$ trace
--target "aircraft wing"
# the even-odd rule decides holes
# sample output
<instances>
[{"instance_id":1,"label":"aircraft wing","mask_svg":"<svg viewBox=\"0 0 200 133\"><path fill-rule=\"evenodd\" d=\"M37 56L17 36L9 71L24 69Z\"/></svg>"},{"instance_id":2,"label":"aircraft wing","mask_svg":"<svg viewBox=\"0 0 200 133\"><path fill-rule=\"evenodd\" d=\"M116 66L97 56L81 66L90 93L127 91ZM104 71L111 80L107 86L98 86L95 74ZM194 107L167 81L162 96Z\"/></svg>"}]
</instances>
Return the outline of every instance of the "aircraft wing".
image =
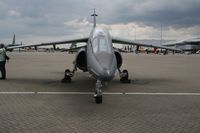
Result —
<instances>
[{"instance_id":1,"label":"aircraft wing","mask_svg":"<svg viewBox=\"0 0 200 133\"><path fill-rule=\"evenodd\" d=\"M57 45L63 44L74 43L84 43L85 42L86 43L87 42L89 38L87 37L85 38L74 39L70 40L60 41L55 42L43 43L36 44L26 45L15 46L7 47L7 50L12 49L19 48L34 47L42 46Z\"/></svg>"},{"instance_id":2,"label":"aircraft wing","mask_svg":"<svg viewBox=\"0 0 200 133\"><path fill-rule=\"evenodd\" d=\"M61 50L61 52L65 52L76 51L80 50L81 48L85 48L87 46L81 46L79 47L78 47L66 49Z\"/></svg>"},{"instance_id":3,"label":"aircraft wing","mask_svg":"<svg viewBox=\"0 0 200 133\"><path fill-rule=\"evenodd\" d=\"M119 51L120 52L126 53L129 52L120 48L113 47L114 49Z\"/></svg>"},{"instance_id":4,"label":"aircraft wing","mask_svg":"<svg viewBox=\"0 0 200 133\"><path fill-rule=\"evenodd\" d=\"M188 44L191 45L200 45L200 38L192 38L190 39L180 41L170 42L169 42L162 44L165 46L180 46Z\"/></svg>"},{"instance_id":5,"label":"aircraft wing","mask_svg":"<svg viewBox=\"0 0 200 133\"><path fill-rule=\"evenodd\" d=\"M162 46L150 44L139 43L132 40L125 39L117 38L112 37L112 42L115 43L129 45L133 45L147 47L157 48L169 50L173 51L182 52L182 50L181 49L166 47L168 46Z\"/></svg>"}]
</instances>

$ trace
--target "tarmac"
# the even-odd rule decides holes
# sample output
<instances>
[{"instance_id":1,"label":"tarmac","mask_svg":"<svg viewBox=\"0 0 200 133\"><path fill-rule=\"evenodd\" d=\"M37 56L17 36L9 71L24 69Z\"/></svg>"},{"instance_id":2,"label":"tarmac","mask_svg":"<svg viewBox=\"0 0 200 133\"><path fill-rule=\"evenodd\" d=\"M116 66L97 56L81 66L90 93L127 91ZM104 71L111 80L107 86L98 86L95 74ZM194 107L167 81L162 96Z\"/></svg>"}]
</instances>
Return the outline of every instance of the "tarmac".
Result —
<instances>
[{"instance_id":1,"label":"tarmac","mask_svg":"<svg viewBox=\"0 0 200 133\"><path fill-rule=\"evenodd\" d=\"M118 74L112 82L106 84L103 90L103 104L95 104L93 93L95 85L95 80L89 74L78 71L70 84L61 83L61 80L64 76L65 69L73 69L74 54L63 53L57 52L53 53L37 52L7 52L11 59L7 66L7 81L0 80L0 133L64 133L68 132L73 133L108 133L112 132L117 133L121 132L124 133L200 133L200 55L189 55L169 54L169 55L123 54L123 64L122 69L127 69L131 80L131 84L124 84L120 83Z\"/></svg>"}]
</instances>

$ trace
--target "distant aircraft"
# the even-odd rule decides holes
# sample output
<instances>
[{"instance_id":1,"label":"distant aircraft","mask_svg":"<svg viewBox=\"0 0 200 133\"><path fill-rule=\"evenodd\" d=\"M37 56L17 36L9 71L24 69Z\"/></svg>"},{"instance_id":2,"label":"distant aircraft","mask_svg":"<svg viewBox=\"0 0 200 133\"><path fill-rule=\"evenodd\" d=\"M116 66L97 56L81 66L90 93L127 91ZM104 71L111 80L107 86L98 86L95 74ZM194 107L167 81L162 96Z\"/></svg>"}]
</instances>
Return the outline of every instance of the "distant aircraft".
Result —
<instances>
[{"instance_id":1,"label":"distant aircraft","mask_svg":"<svg viewBox=\"0 0 200 133\"><path fill-rule=\"evenodd\" d=\"M196 53L196 54L200 54L200 50L199 49Z\"/></svg>"},{"instance_id":2,"label":"distant aircraft","mask_svg":"<svg viewBox=\"0 0 200 133\"><path fill-rule=\"evenodd\" d=\"M165 43L162 45L165 46L173 48L177 48L180 49L185 52L196 53L199 49L200 51L200 37L195 37L197 38L192 38L184 40L171 42Z\"/></svg>"},{"instance_id":3,"label":"distant aircraft","mask_svg":"<svg viewBox=\"0 0 200 133\"><path fill-rule=\"evenodd\" d=\"M21 44L23 43L19 44L16 44L15 39L15 35L14 33L12 43L10 44L5 44L5 49L6 47L7 51L13 51L13 49L10 49L10 47L19 46L23 45ZM8 48L9 48L9 49L8 50Z\"/></svg>"},{"instance_id":4,"label":"distant aircraft","mask_svg":"<svg viewBox=\"0 0 200 133\"><path fill-rule=\"evenodd\" d=\"M102 91L103 83L106 82L110 81L114 78L115 74L118 70L119 74L121 83L130 83L128 72L127 70L123 70L123 71L120 69L122 64L122 57L120 53L117 49L113 48L113 43L116 43L128 45L132 45L148 47L153 47L157 48L170 50L175 51L180 51L179 49L171 48L163 46L159 46L151 45L147 44L137 43L131 40L117 38L111 37L110 33L105 29L97 27L96 24L96 19L97 15L94 9L94 13L90 16L93 16L93 27L89 36L89 37L57 42L43 43L30 45L26 45L10 47L8 49L18 48L31 47L36 47L40 46L53 45L55 48L55 45L63 44L76 43L85 43L87 44L81 47L76 47L76 49L78 48L79 49L76 55L74 63L74 67L72 71L68 70L70 69L65 70L65 76L63 80L62 81L67 83L71 82L71 79L74 75L78 68L84 72L89 72L96 80L96 84L95 91L94 95L95 101L98 104L102 103Z\"/></svg>"}]
</instances>

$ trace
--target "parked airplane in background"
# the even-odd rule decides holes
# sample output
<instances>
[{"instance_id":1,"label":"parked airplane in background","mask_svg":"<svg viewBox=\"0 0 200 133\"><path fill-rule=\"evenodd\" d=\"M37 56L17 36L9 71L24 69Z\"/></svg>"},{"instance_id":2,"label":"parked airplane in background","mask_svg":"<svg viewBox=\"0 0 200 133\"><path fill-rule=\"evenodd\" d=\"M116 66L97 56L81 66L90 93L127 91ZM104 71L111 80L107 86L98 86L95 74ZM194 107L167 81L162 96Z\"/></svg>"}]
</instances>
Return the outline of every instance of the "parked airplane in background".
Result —
<instances>
[{"instance_id":1,"label":"parked airplane in background","mask_svg":"<svg viewBox=\"0 0 200 133\"><path fill-rule=\"evenodd\" d=\"M55 45L63 44L76 43L86 43L86 45L84 46L78 47L75 49L79 48L79 50L76 55L76 57L74 63L74 67L72 71L68 70L70 69L65 70L65 76L63 80L61 81L66 82L71 82L71 79L74 75L78 68L84 72L88 72L97 80L96 84L94 97L97 104L103 103L102 102L102 91L103 83L106 82L111 81L114 77L116 72L118 71L120 76L120 81L123 83L130 83L128 72L127 70L123 70L123 71L120 69L123 62L122 57L119 51L118 50L113 48L113 43L116 43L128 45L132 45L148 47L153 47L157 48L170 50L175 51L181 51L181 50L173 48L171 48L163 46L159 46L151 45L147 44L137 43L131 40L117 38L111 37L110 33L105 29L97 27L96 24L96 17L97 15L94 9L94 14L92 14L94 20L93 21L93 27L89 36L89 37L84 38L80 38L71 40L55 42L36 44L31 45L27 45L8 47L8 49L19 48L30 47L34 47L52 45L55 47Z\"/></svg>"},{"instance_id":2,"label":"parked airplane in background","mask_svg":"<svg viewBox=\"0 0 200 133\"><path fill-rule=\"evenodd\" d=\"M200 50L199 49L196 53L196 54L200 54Z\"/></svg>"},{"instance_id":3,"label":"parked airplane in background","mask_svg":"<svg viewBox=\"0 0 200 133\"><path fill-rule=\"evenodd\" d=\"M9 47L13 47L13 46L21 46L22 45L22 41L21 44L16 44L16 42L15 42L15 34L13 35L13 39L11 44L5 44L5 47L8 51L13 51L13 49L11 49ZM8 48L9 48L9 49Z\"/></svg>"},{"instance_id":4,"label":"parked airplane in background","mask_svg":"<svg viewBox=\"0 0 200 133\"><path fill-rule=\"evenodd\" d=\"M197 38L192 38L184 40L172 42L164 43L163 46L171 47L172 48L176 48L180 49L185 52L196 53L199 49L200 51L200 37L195 37Z\"/></svg>"}]
</instances>

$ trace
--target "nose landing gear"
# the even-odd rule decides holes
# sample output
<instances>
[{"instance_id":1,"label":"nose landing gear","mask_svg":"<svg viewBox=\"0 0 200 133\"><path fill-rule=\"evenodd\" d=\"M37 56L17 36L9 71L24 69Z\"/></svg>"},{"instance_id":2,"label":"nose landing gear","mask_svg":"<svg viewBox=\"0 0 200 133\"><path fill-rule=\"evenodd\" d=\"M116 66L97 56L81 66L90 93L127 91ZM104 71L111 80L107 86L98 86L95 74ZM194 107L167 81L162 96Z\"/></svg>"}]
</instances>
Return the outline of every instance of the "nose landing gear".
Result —
<instances>
[{"instance_id":1,"label":"nose landing gear","mask_svg":"<svg viewBox=\"0 0 200 133\"><path fill-rule=\"evenodd\" d=\"M102 92L101 88L103 87L102 82L99 80L97 80L95 91L95 95L94 93L95 102L98 104L101 104L102 102L103 97L102 96Z\"/></svg>"}]
</instances>

